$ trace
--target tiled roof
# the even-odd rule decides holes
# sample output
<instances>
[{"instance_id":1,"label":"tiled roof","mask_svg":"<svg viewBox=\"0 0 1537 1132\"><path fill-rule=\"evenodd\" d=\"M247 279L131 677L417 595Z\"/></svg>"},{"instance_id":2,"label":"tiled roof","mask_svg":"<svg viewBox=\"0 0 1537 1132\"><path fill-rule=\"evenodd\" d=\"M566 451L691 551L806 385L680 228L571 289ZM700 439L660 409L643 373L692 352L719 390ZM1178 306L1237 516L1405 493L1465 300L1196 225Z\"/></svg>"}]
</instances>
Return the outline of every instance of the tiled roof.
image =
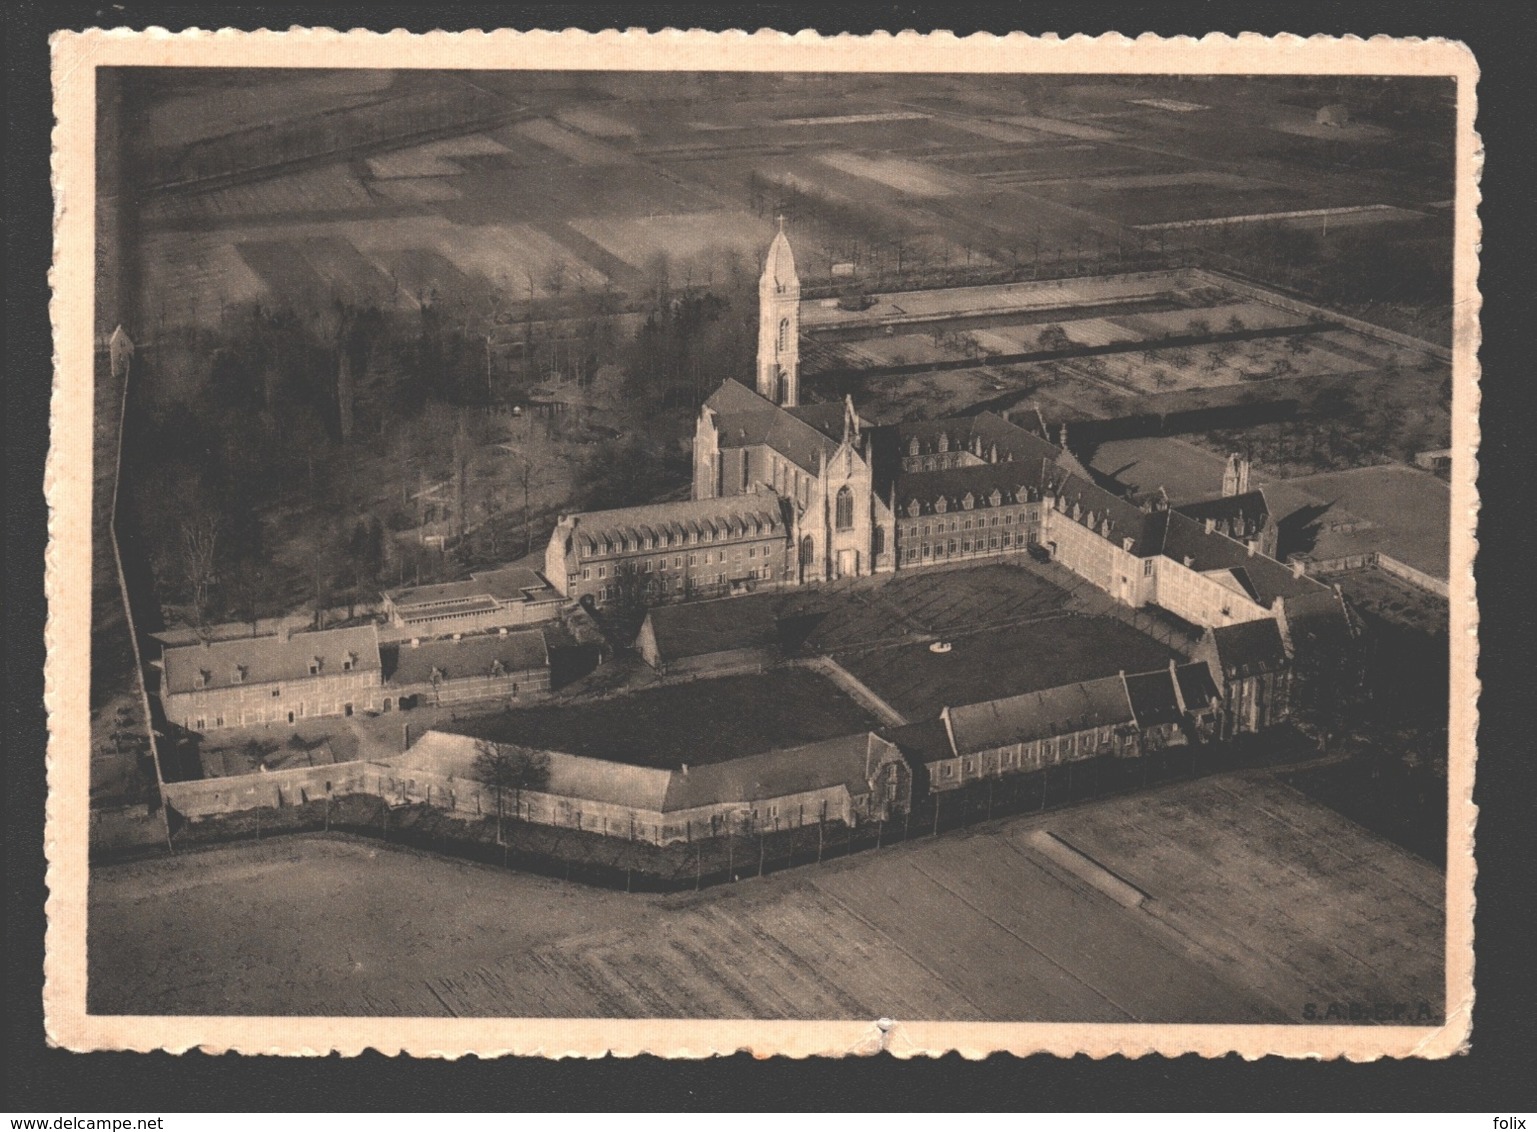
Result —
<instances>
[{"instance_id":1,"label":"tiled roof","mask_svg":"<svg viewBox=\"0 0 1537 1132\"><path fill-rule=\"evenodd\" d=\"M1202 661L1176 666L1176 676L1182 697L1188 710L1193 711L1206 707L1212 700L1221 698L1208 664Z\"/></svg>"},{"instance_id":2,"label":"tiled roof","mask_svg":"<svg viewBox=\"0 0 1537 1132\"><path fill-rule=\"evenodd\" d=\"M670 532L677 536L690 531L697 533L713 528L723 535L730 531L731 537L742 537L750 527L760 529L765 534L782 534L785 529L782 499L776 492L762 490L755 493L698 500L693 499L610 510L578 513L567 517L573 525L573 538L597 549L605 537L613 541L663 535Z\"/></svg>"},{"instance_id":3,"label":"tiled roof","mask_svg":"<svg viewBox=\"0 0 1537 1132\"><path fill-rule=\"evenodd\" d=\"M894 750L891 744L868 731L795 748L770 751L729 761L671 771L602 760L555 751L540 752L548 761L548 779L541 792L568 798L654 812L667 813L715 804L746 804L843 784L855 795L868 792L868 777L882 757ZM439 731L428 731L405 753L383 761L383 765L405 770L419 768L472 781L475 757L483 740Z\"/></svg>"},{"instance_id":4,"label":"tiled roof","mask_svg":"<svg viewBox=\"0 0 1537 1132\"><path fill-rule=\"evenodd\" d=\"M841 442L844 434L844 427L846 416L846 407L843 402L829 401L801 405L784 409L790 416L811 426L830 439ZM868 422L861 420L861 426L867 426Z\"/></svg>"},{"instance_id":5,"label":"tiled roof","mask_svg":"<svg viewBox=\"0 0 1537 1132\"><path fill-rule=\"evenodd\" d=\"M1157 671L1126 676L1125 681L1133 712L1138 726L1143 728L1178 722L1181 716L1174 683L1175 676L1168 668Z\"/></svg>"},{"instance_id":6,"label":"tiled roof","mask_svg":"<svg viewBox=\"0 0 1537 1132\"><path fill-rule=\"evenodd\" d=\"M174 694L252 684L311 679L311 661L320 661L318 676L329 677L346 671L365 672L382 668L375 625L294 634L287 641L281 636L243 638L166 649L163 654L166 692Z\"/></svg>"},{"instance_id":7,"label":"tiled roof","mask_svg":"<svg viewBox=\"0 0 1537 1132\"><path fill-rule=\"evenodd\" d=\"M1247 676L1280 669L1287 663L1285 646L1277 623L1270 617L1212 629L1219 659L1226 676Z\"/></svg>"},{"instance_id":8,"label":"tiled roof","mask_svg":"<svg viewBox=\"0 0 1537 1132\"><path fill-rule=\"evenodd\" d=\"M888 740L896 744L901 751L913 761L924 763L952 757L954 753L950 745L949 736L942 719L935 718L883 730L880 734Z\"/></svg>"},{"instance_id":9,"label":"tiled roof","mask_svg":"<svg viewBox=\"0 0 1537 1132\"><path fill-rule=\"evenodd\" d=\"M1270 514L1270 507L1262 489L1254 489L1243 493L1227 496L1221 496L1180 505L1174 509L1182 514L1201 522L1209 518L1221 525L1239 521L1249 524L1262 525Z\"/></svg>"},{"instance_id":10,"label":"tiled roof","mask_svg":"<svg viewBox=\"0 0 1537 1132\"><path fill-rule=\"evenodd\" d=\"M547 667L549 661L547 645L543 633L537 630L523 630L502 635L494 633L473 635L457 640L426 641L415 647L407 643L383 649L386 678L400 685L424 684L430 682L434 668L447 680L489 676L498 660L504 672L511 673Z\"/></svg>"},{"instance_id":11,"label":"tiled roof","mask_svg":"<svg viewBox=\"0 0 1537 1132\"><path fill-rule=\"evenodd\" d=\"M1099 727L1135 723L1135 718L1122 677L1114 676L958 707L946 708L957 754L967 754Z\"/></svg>"},{"instance_id":12,"label":"tiled roof","mask_svg":"<svg viewBox=\"0 0 1537 1132\"><path fill-rule=\"evenodd\" d=\"M673 772L665 803L667 812L720 803L747 803L821 789L842 784L855 796L869 792L869 776L882 754L893 747L872 732L861 732L795 748L773 750L750 756Z\"/></svg>"},{"instance_id":13,"label":"tiled roof","mask_svg":"<svg viewBox=\"0 0 1537 1132\"><path fill-rule=\"evenodd\" d=\"M1093 515L1095 529L1099 530L1102 522L1108 518L1110 523L1107 539L1117 544L1128 538L1132 540L1131 553L1146 557L1156 541L1163 513L1150 513L1081 476L1066 473L1060 481L1057 491L1060 502L1059 511L1071 516L1075 505L1078 510L1078 521L1085 523Z\"/></svg>"},{"instance_id":14,"label":"tiled roof","mask_svg":"<svg viewBox=\"0 0 1537 1132\"><path fill-rule=\"evenodd\" d=\"M1004 462L898 474L895 485L895 504L899 517L907 517L910 502L915 499L921 504L921 514L933 514L937 500L944 498L948 511L962 511L965 497L970 493L977 508L987 507L995 489L1001 496L1000 503L1022 502L1031 497L1039 499L1046 473L1038 462Z\"/></svg>"},{"instance_id":15,"label":"tiled roof","mask_svg":"<svg viewBox=\"0 0 1537 1132\"><path fill-rule=\"evenodd\" d=\"M1219 570L1243 569L1250 589L1262 605L1269 607L1278 595L1290 601L1293 597L1315 593L1328 588L1306 575L1295 575L1289 567L1263 554L1251 553L1248 547L1218 532L1207 533L1200 522L1177 511L1166 512L1165 533L1160 545L1148 550L1181 561L1189 557L1191 568L1203 573Z\"/></svg>"}]
</instances>

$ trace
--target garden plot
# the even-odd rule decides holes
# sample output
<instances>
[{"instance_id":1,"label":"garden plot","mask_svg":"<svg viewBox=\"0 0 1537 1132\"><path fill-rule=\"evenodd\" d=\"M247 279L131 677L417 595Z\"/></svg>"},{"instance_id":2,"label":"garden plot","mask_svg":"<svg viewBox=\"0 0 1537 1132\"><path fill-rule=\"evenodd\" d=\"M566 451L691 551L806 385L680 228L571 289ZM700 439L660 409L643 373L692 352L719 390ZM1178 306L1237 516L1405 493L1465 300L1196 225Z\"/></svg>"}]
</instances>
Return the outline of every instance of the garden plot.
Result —
<instances>
[{"instance_id":1,"label":"garden plot","mask_svg":"<svg viewBox=\"0 0 1537 1132\"><path fill-rule=\"evenodd\" d=\"M378 179L454 176L463 173L463 167L455 162L453 158L506 154L508 150L506 146L483 134L472 134L427 143L378 155L367 160L367 165L371 174Z\"/></svg>"},{"instance_id":2,"label":"garden plot","mask_svg":"<svg viewBox=\"0 0 1537 1132\"><path fill-rule=\"evenodd\" d=\"M1141 338L1152 339L1167 336L1230 331L1241 328L1249 330L1272 329L1304 325L1309 321L1306 317L1259 302L1238 302L1193 309L1146 313L1116 318L1113 322ZM1206 331L1192 329L1192 323L1205 323Z\"/></svg>"},{"instance_id":3,"label":"garden plot","mask_svg":"<svg viewBox=\"0 0 1537 1132\"><path fill-rule=\"evenodd\" d=\"M1119 139L1122 135L1117 132L1075 122L1069 122L1052 118L1027 115L1011 115L1005 118L1007 122L1041 132L1069 137L1089 141L1110 141Z\"/></svg>"},{"instance_id":4,"label":"garden plot","mask_svg":"<svg viewBox=\"0 0 1537 1132\"><path fill-rule=\"evenodd\" d=\"M909 196L926 197L948 196L957 191L957 178L917 162L898 158L874 158L847 152L836 152L818 155L817 160L841 171L878 182Z\"/></svg>"},{"instance_id":5,"label":"garden plot","mask_svg":"<svg viewBox=\"0 0 1537 1132\"><path fill-rule=\"evenodd\" d=\"M161 148L179 147L288 119L313 117L326 112L379 101L382 93L395 82L395 72L388 69L357 69L307 74L288 72L279 83L254 72L255 86L239 80L223 87L202 86L187 94L154 99L141 124L151 145Z\"/></svg>"},{"instance_id":6,"label":"garden plot","mask_svg":"<svg viewBox=\"0 0 1537 1132\"><path fill-rule=\"evenodd\" d=\"M173 231L149 231L142 237L141 280L149 317L162 320L168 325L188 325L216 320L221 308L258 300L267 294L265 282L247 263L233 243L219 234Z\"/></svg>"},{"instance_id":7,"label":"garden plot","mask_svg":"<svg viewBox=\"0 0 1537 1132\"><path fill-rule=\"evenodd\" d=\"M264 179L199 193L162 194L151 198L144 209L143 222L147 228L166 222L204 221L213 224L272 216L355 211L364 212L377 204L367 188L352 172L347 163L336 163L283 176Z\"/></svg>"},{"instance_id":8,"label":"garden plot","mask_svg":"<svg viewBox=\"0 0 1537 1132\"><path fill-rule=\"evenodd\" d=\"M1134 174L1122 174L1091 178L1085 183L1097 189L1179 188L1188 187L1247 187L1254 184L1268 184L1268 182L1257 182L1253 179L1219 171L1195 170L1186 172Z\"/></svg>"},{"instance_id":9,"label":"garden plot","mask_svg":"<svg viewBox=\"0 0 1537 1132\"><path fill-rule=\"evenodd\" d=\"M631 139L639 136L639 132L633 125L610 115L585 106L574 106L558 109L554 117L562 124L598 138L620 138Z\"/></svg>"},{"instance_id":10,"label":"garden plot","mask_svg":"<svg viewBox=\"0 0 1537 1132\"><path fill-rule=\"evenodd\" d=\"M948 118L945 123L953 128L994 140L1017 144L1032 144L1042 141L1042 133L996 122L982 120L959 118Z\"/></svg>"},{"instance_id":11,"label":"garden plot","mask_svg":"<svg viewBox=\"0 0 1537 1132\"><path fill-rule=\"evenodd\" d=\"M642 268L657 255L665 255L676 262L724 251L740 253L753 263L774 229L770 222L746 212L717 211L620 219L596 217L572 220L570 226L612 254L637 268Z\"/></svg>"},{"instance_id":12,"label":"garden plot","mask_svg":"<svg viewBox=\"0 0 1537 1132\"><path fill-rule=\"evenodd\" d=\"M374 182L372 187L375 192L393 202L403 204L424 204L460 198L460 191L448 178L432 177L411 177L407 178L395 178Z\"/></svg>"},{"instance_id":13,"label":"garden plot","mask_svg":"<svg viewBox=\"0 0 1537 1132\"><path fill-rule=\"evenodd\" d=\"M510 128L511 132L540 144L584 165L604 165L627 164L632 162L630 155L617 148L563 127L550 119L536 119L518 123Z\"/></svg>"}]
</instances>

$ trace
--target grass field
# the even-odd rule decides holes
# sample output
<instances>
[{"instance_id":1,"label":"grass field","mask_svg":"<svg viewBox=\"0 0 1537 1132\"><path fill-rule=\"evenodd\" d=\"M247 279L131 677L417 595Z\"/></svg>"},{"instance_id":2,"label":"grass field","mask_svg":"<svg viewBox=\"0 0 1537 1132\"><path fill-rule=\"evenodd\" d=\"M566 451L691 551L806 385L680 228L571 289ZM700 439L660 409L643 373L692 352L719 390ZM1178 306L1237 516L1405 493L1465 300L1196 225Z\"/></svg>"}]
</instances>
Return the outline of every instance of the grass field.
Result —
<instances>
[{"instance_id":1,"label":"grass field","mask_svg":"<svg viewBox=\"0 0 1537 1132\"><path fill-rule=\"evenodd\" d=\"M977 702L1115 674L1119 671L1140 672L1161 668L1176 654L1115 619L1074 614L956 638L949 653L933 654L922 644L877 649L839 657L840 663L910 720L933 718L943 706Z\"/></svg>"},{"instance_id":2,"label":"grass field","mask_svg":"<svg viewBox=\"0 0 1537 1132\"><path fill-rule=\"evenodd\" d=\"M751 676L731 677L652 689L617 698L568 706L530 708L458 720L449 729L466 734L640 765L663 767L717 762L778 747L791 747L873 728L878 722L821 676L804 669L784 669Z\"/></svg>"},{"instance_id":3,"label":"grass field","mask_svg":"<svg viewBox=\"0 0 1537 1132\"><path fill-rule=\"evenodd\" d=\"M90 884L88 1002L92 1013L822 1018L1288 1023L1301 1021L1304 1004L1337 1001L1425 1003L1442 1012L1443 874L1270 778L1257 774L1203 780L1050 815L1010 819L698 894L631 896L339 839L296 838L97 869ZM1150 895L1140 908L1119 904L1040 853L1030 837L1044 827Z\"/></svg>"},{"instance_id":4,"label":"grass field","mask_svg":"<svg viewBox=\"0 0 1537 1132\"><path fill-rule=\"evenodd\" d=\"M1287 480L1289 486L1313 496L1325 504L1369 521L1374 529L1368 533L1373 547L1440 579L1449 574L1450 489L1447 484L1430 473L1398 465L1385 465ZM1329 544L1322 539L1316 553L1321 558L1332 552Z\"/></svg>"}]
</instances>

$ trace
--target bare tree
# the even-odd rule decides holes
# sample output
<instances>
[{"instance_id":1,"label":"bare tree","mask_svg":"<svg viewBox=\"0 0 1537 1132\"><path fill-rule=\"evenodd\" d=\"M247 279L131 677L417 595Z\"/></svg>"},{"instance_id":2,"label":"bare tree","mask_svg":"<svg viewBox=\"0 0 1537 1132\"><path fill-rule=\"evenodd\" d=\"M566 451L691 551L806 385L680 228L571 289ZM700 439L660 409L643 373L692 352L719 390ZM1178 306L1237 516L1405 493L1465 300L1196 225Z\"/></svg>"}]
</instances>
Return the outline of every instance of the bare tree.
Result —
<instances>
[{"instance_id":1,"label":"bare tree","mask_svg":"<svg viewBox=\"0 0 1537 1132\"><path fill-rule=\"evenodd\" d=\"M485 740L476 740L472 776L478 781L492 789L497 815L497 840L502 842L506 795L512 792L514 803L514 816L521 817L521 794L527 790L539 790L549 783L550 759L546 752Z\"/></svg>"},{"instance_id":2,"label":"bare tree","mask_svg":"<svg viewBox=\"0 0 1537 1132\"><path fill-rule=\"evenodd\" d=\"M217 515L204 513L183 519L180 525L180 537L183 572L191 592L195 624L201 631L206 625L211 587L217 579L217 554L221 520Z\"/></svg>"},{"instance_id":3,"label":"bare tree","mask_svg":"<svg viewBox=\"0 0 1537 1132\"><path fill-rule=\"evenodd\" d=\"M541 465L537 463L524 451L513 454L514 479L521 489L523 497L523 521L526 543L525 554L532 554L532 525L531 500L533 489L547 485L548 480Z\"/></svg>"}]
</instances>

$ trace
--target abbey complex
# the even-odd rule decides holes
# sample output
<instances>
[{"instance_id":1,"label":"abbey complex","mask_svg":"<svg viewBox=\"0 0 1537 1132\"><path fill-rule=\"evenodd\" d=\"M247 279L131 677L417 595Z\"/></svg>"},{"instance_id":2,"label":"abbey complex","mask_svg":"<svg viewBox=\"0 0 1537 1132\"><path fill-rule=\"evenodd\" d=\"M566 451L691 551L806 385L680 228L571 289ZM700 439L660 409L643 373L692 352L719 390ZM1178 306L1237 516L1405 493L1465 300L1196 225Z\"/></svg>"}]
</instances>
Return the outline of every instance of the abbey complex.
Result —
<instances>
[{"instance_id":1,"label":"abbey complex","mask_svg":"<svg viewBox=\"0 0 1537 1132\"><path fill-rule=\"evenodd\" d=\"M862 418L851 401L800 405L798 365L800 290L790 243L782 229L772 243L760 284L760 322L756 390L728 378L703 405L694 431L691 499L679 502L565 515L558 522L546 552L545 577L563 596L604 604L629 587L651 602L751 591L771 585L802 585L1027 552L1050 557L1129 607L1155 605L1203 629L1272 618L1285 630L1290 616L1340 605L1333 589L1274 559L1275 527L1262 492L1249 490L1247 461L1231 458L1221 498L1173 508L1161 494L1130 499L1101 488L1058 436L1054 444L1037 413L1022 422L987 412L965 417L876 425Z\"/></svg>"}]
</instances>

